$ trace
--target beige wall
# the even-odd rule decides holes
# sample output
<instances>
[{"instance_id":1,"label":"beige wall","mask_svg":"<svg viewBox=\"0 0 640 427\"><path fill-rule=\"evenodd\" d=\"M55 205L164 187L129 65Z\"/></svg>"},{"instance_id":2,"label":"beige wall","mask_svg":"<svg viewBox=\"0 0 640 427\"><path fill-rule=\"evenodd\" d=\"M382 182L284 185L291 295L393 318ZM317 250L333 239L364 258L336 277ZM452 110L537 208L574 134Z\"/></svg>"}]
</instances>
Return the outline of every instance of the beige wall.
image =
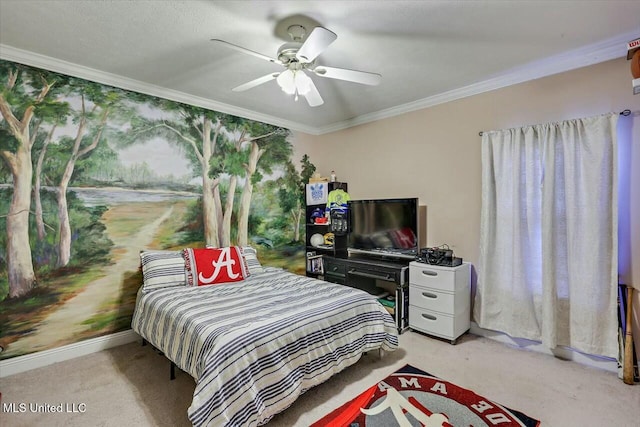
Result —
<instances>
[{"instance_id":1,"label":"beige wall","mask_svg":"<svg viewBox=\"0 0 640 427\"><path fill-rule=\"evenodd\" d=\"M348 182L351 198L419 197L420 203L428 206L427 246L449 244L459 256L477 266L479 251L480 185L481 173L479 131L499 129L557 121L631 109L636 115L628 119L632 121L630 208L631 230L631 268L623 274L622 279L640 289L640 95L632 95L630 64L623 58L547 77L344 130L319 136L295 133L296 159L306 153L322 174L326 176L335 169L339 180ZM640 295L636 298L635 311L640 316Z\"/></svg>"}]
</instances>

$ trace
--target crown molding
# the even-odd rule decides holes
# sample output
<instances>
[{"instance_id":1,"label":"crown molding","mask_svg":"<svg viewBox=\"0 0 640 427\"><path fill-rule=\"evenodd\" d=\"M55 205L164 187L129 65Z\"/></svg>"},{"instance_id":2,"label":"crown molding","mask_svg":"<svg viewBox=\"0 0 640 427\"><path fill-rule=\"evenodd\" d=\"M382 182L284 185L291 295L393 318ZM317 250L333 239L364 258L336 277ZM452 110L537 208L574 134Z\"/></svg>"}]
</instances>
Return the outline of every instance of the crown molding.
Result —
<instances>
[{"instance_id":1,"label":"crown molding","mask_svg":"<svg viewBox=\"0 0 640 427\"><path fill-rule=\"evenodd\" d=\"M317 129L318 134L324 134L383 119L392 117L490 91L587 66L626 56L626 48L628 41L638 37L637 32L631 32L580 48L549 57L542 60L534 61L499 74L492 78L463 87L408 103L360 116Z\"/></svg>"},{"instance_id":2,"label":"crown molding","mask_svg":"<svg viewBox=\"0 0 640 427\"><path fill-rule=\"evenodd\" d=\"M270 124L313 135L321 135L426 108L521 83L626 56L626 48L628 41L637 38L637 32L629 32L603 41L526 64L496 75L492 78L439 94L408 103L320 127L313 127L301 123L289 121L242 108L135 80L39 54L0 44L0 58L73 76L125 89L200 107Z\"/></svg>"},{"instance_id":3,"label":"crown molding","mask_svg":"<svg viewBox=\"0 0 640 427\"><path fill-rule=\"evenodd\" d=\"M201 97L151 84L54 58L6 45L0 43L0 59L8 60L26 65L45 69L51 71L108 85L144 94L174 101L253 120L307 133L315 134L318 130L298 123L285 120L272 116L259 113Z\"/></svg>"}]
</instances>

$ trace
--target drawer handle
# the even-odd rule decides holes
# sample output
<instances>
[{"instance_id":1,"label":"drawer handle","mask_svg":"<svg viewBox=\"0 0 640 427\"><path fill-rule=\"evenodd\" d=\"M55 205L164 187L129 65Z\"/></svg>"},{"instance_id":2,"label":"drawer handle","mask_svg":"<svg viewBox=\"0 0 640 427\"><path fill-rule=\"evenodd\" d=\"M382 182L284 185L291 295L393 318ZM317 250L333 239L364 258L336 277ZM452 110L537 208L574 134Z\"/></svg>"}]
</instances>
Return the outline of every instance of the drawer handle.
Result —
<instances>
[{"instance_id":1,"label":"drawer handle","mask_svg":"<svg viewBox=\"0 0 640 427\"><path fill-rule=\"evenodd\" d=\"M436 277L439 274L435 271L425 270L422 270L422 274L428 276Z\"/></svg>"},{"instance_id":2,"label":"drawer handle","mask_svg":"<svg viewBox=\"0 0 640 427\"><path fill-rule=\"evenodd\" d=\"M437 320L437 317L429 314L424 314L423 312L422 317L428 320L434 321Z\"/></svg>"},{"instance_id":3,"label":"drawer handle","mask_svg":"<svg viewBox=\"0 0 640 427\"><path fill-rule=\"evenodd\" d=\"M369 278L376 279L393 282L394 278L389 274L387 274L383 276L376 274L369 273L358 271L354 269L350 269L347 273L354 275Z\"/></svg>"},{"instance_id":4,"label":"drawer handle","mask_svg":"<svg viewBox=\"0 0 640 427\"><path fill-rule=\"evenodd\" d=\"M438 296L436 294L427 292L422 292L422 295L427 298L436 299Z\"/></svg>"},{"instance_id":5,"label":"drawer handle","mask_svg":"<svg viewBox=\"0 0 640 427\"><path fill-rule=\"evenodd\" d=\"M335 265L332 269L333 272L338 271L338 267L336 266Z\"/></svg>"}]
</instances>

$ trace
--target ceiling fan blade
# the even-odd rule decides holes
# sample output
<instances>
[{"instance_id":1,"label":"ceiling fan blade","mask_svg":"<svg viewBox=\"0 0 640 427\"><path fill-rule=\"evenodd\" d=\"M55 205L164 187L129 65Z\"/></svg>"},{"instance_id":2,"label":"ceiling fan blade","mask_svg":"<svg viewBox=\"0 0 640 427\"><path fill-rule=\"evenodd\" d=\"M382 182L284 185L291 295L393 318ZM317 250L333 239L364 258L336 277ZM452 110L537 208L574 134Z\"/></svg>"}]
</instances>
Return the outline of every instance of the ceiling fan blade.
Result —
<instances>
[{"instance_id":1,"label":"ceiling fan blade","mask_svg":"<svg viewBox=\"0 0 640 427\"><path fill-rule=\"evenodd\" d=\"M276 79L280 73L271 73L253 80L251 81L236 87L231 90L237 92L242 92L262 84L272 80Z\"/></svg>"},{"instance_id":2,"label":"ceiling fan blade","mask_svg":"<svg viewBox=\"0 0 640 427\"><path fill-rule=\"evenodd\" d=\"M280 60L262 54L236 45L219 39L211 39L211 41L218 43L222 43L228 47L240 52L251 55L270 62L278 64L282 64Z\"/></svg>"},{"instance_id":3,"label":"ceiling fan blade","mask_svg":"<svg viewBox=\"0 0 640 427\"><path fill-rule=\"evenodd\" d=\"M331 44L336 40L337 35L324 27L315 27L297 52L296 57L300 62L311 62Z\"/></svg>"},{"instance_id":4,"label":"ceiling fan blade","mask_svg":"<svg viewBox=\"0 0 640 427\"><path fill-rule=\"evenodd\" d=\"M312 80L310 78L310 89L307 93L303 95L306 99L308 103L311 107L315 107L323 104L324 102L321 96Z\"/></svg>"},{"instance_id":5,"label":"ceiling fan blade","mask_svg":"<svg viewBox=\"0 0 640 427\"><path fill-rule=\"evenodd\" d=\"M374 86L380 84L381 80L381 75L379 74L333 67L319 66L312 71L318 76L342 80Z\"/></svg>"}]
</instances>

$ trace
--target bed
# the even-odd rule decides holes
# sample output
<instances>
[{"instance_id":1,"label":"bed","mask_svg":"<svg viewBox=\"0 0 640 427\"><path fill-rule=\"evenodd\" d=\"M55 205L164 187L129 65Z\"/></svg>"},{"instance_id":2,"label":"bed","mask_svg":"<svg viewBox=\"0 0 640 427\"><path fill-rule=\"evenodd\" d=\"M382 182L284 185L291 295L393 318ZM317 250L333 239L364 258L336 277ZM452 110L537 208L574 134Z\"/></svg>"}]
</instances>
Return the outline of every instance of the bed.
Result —
<instances>
[{"instance_id":1,"label":"bed","mask_svg":"<svg viewBox=\"0 0 640 427\"><path fill-rule=\"evenodd\" d=\"M161 351L177 366L195 379L196 385L188 416L194 426L255 426L265 424L276 414L287 408L303 393L358 361L363 354L370 351L394 351L398 345L397 329L393 319L374 297L362 291L273 268L262 268L254 259L251 274L239 282L204 286L143 286L138 293L132 324L133 329L145 340ZM145 275L145 282L152 281L151 275Z\"/></svg>"}]
</instances>

